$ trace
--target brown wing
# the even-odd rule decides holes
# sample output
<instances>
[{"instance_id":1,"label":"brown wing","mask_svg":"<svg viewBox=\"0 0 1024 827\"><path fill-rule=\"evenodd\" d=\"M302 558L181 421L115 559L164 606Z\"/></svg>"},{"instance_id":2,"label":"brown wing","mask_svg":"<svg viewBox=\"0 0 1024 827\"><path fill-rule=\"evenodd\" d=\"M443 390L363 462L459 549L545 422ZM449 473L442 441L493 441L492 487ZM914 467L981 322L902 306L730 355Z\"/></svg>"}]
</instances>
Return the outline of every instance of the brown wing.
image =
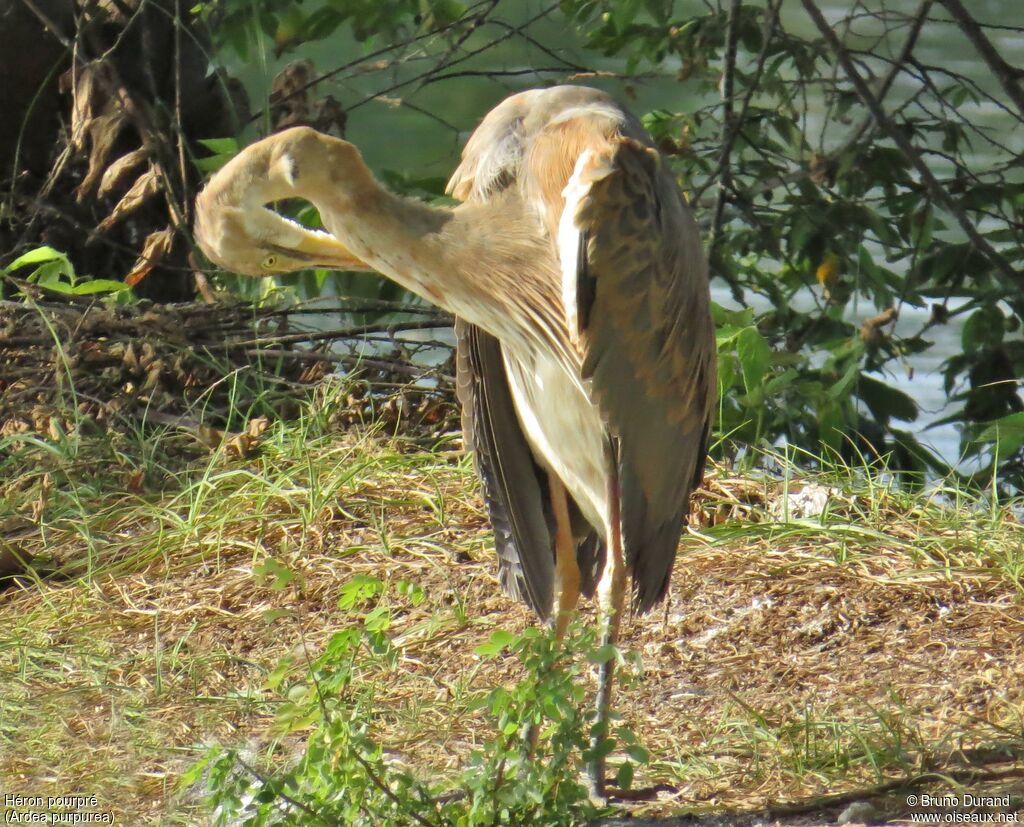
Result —
<instances>
[{"instance_id":1,"label":"brown wing","mask_svg":"<svg viewBox=\"0 0 1024 827\"><path fill-rule=\"evenodd\" d=\"M457 340L457 391L461 403L464 438L473 455L493 529L499 562L499 581L506 594L527 603L542 620L547 620L552 607L554 566L553 538L554 532L546 472L538 466L522 432L514 407L498 340L474 325L457 318L455 325Z\"/></svg>"},{"instance_id":2,"label":"brown wing","mask_svg":"<svg viewBox=\"0 0 1024 827\"><path fill-rule=\"evenodd\" d=\"M633 139L613 136L602 147L594 147L578 166L573 179L583 192L573 216L579 237L576 277L576 334L583 358L582 370L617 448L624 550L633 575L636 607L644 612L665 594L691 492L702 477L716 388L714 326L710 317L707 266L696 224L675 183L656 151Z\"/></svg>"},{"instance_id":3,"label":"brown wing","mask_svg":"<svg viewBox=\"0 0 1024 827\"><path fill-rule=\"evenodd\" d=\"M526 602L543 621L549 617L553 601L554 554L553 545L554 530L546 472L536 462L515 412L499 340L477 327L457 318L455 325L457 340L457 387L462 409L463 435L474 459L494 533L499 565L499 582L507 595ZM492 110L473 134L463 152L463 162L450 179L447 190L458 199L483 201L514 183L521 159L522 100L514 96Z\"/></svg>"},{"instance_id":4,"label":"brown wing","mask_svg":"<svg viewBox=\"0 0 1024 827\"><path fill-rule=\"evenodd\" d=\"M459 389L463 405L463 428L474 450L475 461L494 528L501 583L508 594L522 597L542 619L550 613L553 587L553 527L546 472L536 461L516 416L498 340L460 320L456 325L458 336ZM513 190L528 201L553 192L556 199L574 160L571 146L563 143L559 152L567 172L549 164L553 177L545 178L543 195L524 186L523 171L525 156L535 144L530 138L538 129L543 130L560 109L599 100L609 106L610 99L603 93L581 87L563 87L549 90L531 90L511 96L490 111L468 141L460 165L449 182L447 191L460 200L488 201L504 190ZM568 504L582 577L581 589L586 596L592 594L605 551L603 541L582 515L571 495ZM551 223L538 215L538 232Z\"/></svg>"},{"instance_id":5,"label":"brown wing","mask_svg":"<svg viewBox=\"0 0 1024 827\"><path fill-rule=\"evenodd\" d=\"M566 307L564 336L578 347L582 373L616 443L622 499L623 540L640 610L648 609L665 593L691 491L701 480L715 387L715 349L709 309L706 262L695 223L670 174L663 168L640 123L604 92L576 86L530 91L509 98L489 113L469 142L448 188L457 198L484 201L509 188L538 209L539 231L546 232L564 265L567 258L560 229L565 189L581 155L591 159L577 170L585 195L574 209L578 234L572 249L573 307ZM491 359L477 359L473 369L486 377L489 391L464 408L477 450L477 462L499 541L503 570L523 573L528 600L550 599L551 537L543 544L536 526L535 490L547 508L546 473L533 463L538 482L531 488L522 457L534 459L513 410L498 342L488 345ZM585 592L589 592L602 563L603 545L569 498ZM503 461L516 463L520 472L501 467Z\"/></svg>"}]
</instances>

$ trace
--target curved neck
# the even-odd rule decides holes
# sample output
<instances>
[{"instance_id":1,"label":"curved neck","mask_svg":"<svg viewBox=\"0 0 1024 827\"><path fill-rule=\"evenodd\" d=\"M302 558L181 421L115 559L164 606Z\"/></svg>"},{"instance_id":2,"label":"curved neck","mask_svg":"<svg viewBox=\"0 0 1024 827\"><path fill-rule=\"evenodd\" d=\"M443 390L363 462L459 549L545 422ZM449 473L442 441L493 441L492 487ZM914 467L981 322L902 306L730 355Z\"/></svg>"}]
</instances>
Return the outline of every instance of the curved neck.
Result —
<instances>
[{"instance_id":1,"label":"curved neck","mask_svg":"<svg viewBox=\"0 0 1024 827\"><path fill-rule=\"evenodd\" d=\"M483 204L466 204L454 208L436 207L392 194L371 177L347 186L326 186L304 196L317 206L327 230L365 263L418 295L481 328L517 349L528 338L560 339L558 328L564 328L557 264L550 245L532 216L524 214L522 200L514 194Z\"/></svg>"}]
</instances>

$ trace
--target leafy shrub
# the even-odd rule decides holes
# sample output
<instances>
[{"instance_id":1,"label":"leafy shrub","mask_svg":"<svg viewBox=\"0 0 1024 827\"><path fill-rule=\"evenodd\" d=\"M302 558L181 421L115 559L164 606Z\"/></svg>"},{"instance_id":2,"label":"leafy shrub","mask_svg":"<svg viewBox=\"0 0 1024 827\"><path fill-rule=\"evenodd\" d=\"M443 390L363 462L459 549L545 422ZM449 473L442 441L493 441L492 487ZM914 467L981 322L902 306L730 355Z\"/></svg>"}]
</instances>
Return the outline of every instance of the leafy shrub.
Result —
<instances>
[{"instance_id":1,"label":"leafy shrub","mask_svg":"<svg viewBox=\"0 0 1024 827\"><path fill-rule=\"evenodd\" d=\"M249 764L238 748L215 747L182 778L187 786L206 776L215 825L419 824L457 827L527 824L584 824L599 814L581 778L585 761L591 757L591 715L580 673L584 662L595 663L618 654L595 645L595 631L573 627L565 640L556 642L550 632L532 628L518 635L500 631L476 651L481 657L515 656L525 671L524 679L510 689L498 687L476 699L471 708L485 710L495 729L490 741L470 755L455 791L418 779L410 770L390 760L374 734L376 682L363 676L370 671L399 669L398 653L388 636L393 610L387 586L377 578L357 575L344 586L337 605L352 622L331 637L323 652L304 669L292 658L283 659L268 681L268 687L283 697L275 728L280 735L309 733L304 753L294 767L282 774L266 775ZM647 763L647 754L627 727L617 727L614 734L599 739L597 748L606 754L619 746L630 756L619 766L616 781L629 788L636 764ZM393 591L400 601L421 602L424 594L414 585L401 581ZM281 567L275 563L265 573L283 586ZM531 729L536 728L536 747L527 748Z\"/></svg>"}]
</instances>

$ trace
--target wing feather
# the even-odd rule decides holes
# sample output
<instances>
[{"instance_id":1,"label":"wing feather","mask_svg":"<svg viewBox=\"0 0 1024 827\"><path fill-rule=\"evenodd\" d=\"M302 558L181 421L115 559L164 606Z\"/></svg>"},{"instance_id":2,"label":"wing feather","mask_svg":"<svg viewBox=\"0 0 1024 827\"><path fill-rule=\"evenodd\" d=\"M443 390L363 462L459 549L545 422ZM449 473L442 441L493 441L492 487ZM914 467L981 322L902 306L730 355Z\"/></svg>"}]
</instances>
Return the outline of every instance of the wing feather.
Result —
<instances>
[{"instance_id":1,"label":"wing feather","mask_svg":"<svg viewBox=\"0 0 1024 827\"><path fill-rule=\"evenodd\" d=\"M464 438L472 451L494 533L499 563L499 581L504 592L514 599L522 599L543 621L549 617L553 600L554 555L553 548L554 527L546 472L537 464L522 432L509 388L499 341L476 326L457 318L455 325L457 344L457 392L462 405Z\"/></svg>"},{"instance_id":2,"label":"wing feather","mask_svg":"<svg viewBox=\"0 0 1024 827\"><path fill-rule=\"evenodd\" d=\"M461 201L477 200L484 201L495 193L515 184L522 160L523 146L523 120L531 93L527 92L506 99L489 112L471 136L463 150L462 161L448 182L446 192Z\"/></svg>"},{"instance_id":3,"label":"wing feather","mask_svg":"<svg viewBox=\"0 0 1024 827\"><path fill-rule=\"evenodd\" d=\"M655 150L629 137L610 136L604 147L585 156L574 177L589 190L577 201L574 223L587 245L577 265L585 274L590 311L582 316L579 343L583 353L582 373L616 443L621 501L623 545L634 583L636 607L643 612L653 606L666 591L681 531L689 510L689 495L702 476L716 388L714 338L709 303L707 265L696 224L676 185Z\"/></svg>"},{"instance_id":4,"label":"wing feather","mask_svg":"<svg viewBox=\"0 0 1024 827\"><path fill-rule=\"evenodd\" d=\"M485 201L505 190L514 191L537 212L538 230L550 237L553 255L561 262L566 369L578 376L597 407L616 450L620 486L623 544L634 582L636 606L643 612L664 596L692 491L701 482L716 388L714 336L709 307L707 265L696 224L675 183L639 122L603 92L577 86L515 94L490 112L467 143L461 163L448 186L458 199ZM460 391L467 437L473 448L495 531L501 579L506 591L527 601L542 618L550 612L553 574L553 532L545 471L535 458L516 415L498 341L479 330L458 322ZM592 589L604 560L604 546L573 500L574 532L587 592Z\"/></svg>"}]
</instances>

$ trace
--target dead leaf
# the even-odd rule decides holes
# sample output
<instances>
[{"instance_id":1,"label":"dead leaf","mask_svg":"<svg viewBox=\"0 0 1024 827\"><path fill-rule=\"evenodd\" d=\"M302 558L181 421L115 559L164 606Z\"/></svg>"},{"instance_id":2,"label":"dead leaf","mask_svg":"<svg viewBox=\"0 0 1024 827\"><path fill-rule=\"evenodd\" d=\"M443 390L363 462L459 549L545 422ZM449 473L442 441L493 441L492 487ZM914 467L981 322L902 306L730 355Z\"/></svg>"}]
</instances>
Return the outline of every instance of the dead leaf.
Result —
<instances>
[{"instance_id":1,"label":"dead leaf","mask_svg":"<svg viewBox=\"0 0 1024 827\"><path fill-rule=\"evenodd\" d=\"M200 424L196 430L196 434L198 439L205 447L211 450L218 448L223 441L225 436L224 431L205 424Z\"/></svg>"},{"instance_id":2,"label":"dead leaf","mask_svg":"<svg viewBox=\"0 0 1024 827\"><path fill-rule=\"evenodd\" d=\"M145 472L141 469L138 469L130 475L126 483L126 490L131 493L140 494L144 489Z\"/></svg>"},{"instance_id":3,"label":"dead leaf","mask_svg":"<svg viewBox=\"0 0 1024 827\"><path fill-rule=\"evenodd\" d=\"M236 455L240 458L247 458L252 454L257 443L257 440L247 434L243 433L235 436L227 443L227 448L228 452Z\"/></svg>"},{"instance_id":4,"label":"dead leaf","mask_svg":"<svg viewBox=\"0 0 1024 827\"><path fill-rule=\"evenodd\" d=\"M98 80L98 73L102 71L99 64L91 63L84 66L74 65L61 76L59 88L62 94L72 93L73 98L71 113L71 130L69 145L73 152L78 153L84 151L88 140L88 125L97 117L108 98L102 91L102 84Z\"/></svg>"},{"instance_id":5,"label":"dead leaf","mask_svg":"<svg viewBox=\"0 0 1024 827\"><path fill-rule=\"evenodd\" d=\"M310 106L308 85L316 75L314 63L309 58L291 62L274 78L269 99L273 129L279 131L292 126L311 124Z\"/></svg>"},{"instance_id":6,"label":"dead leaf","mask_svg":"<svg viewBox=\"0 0 1024 827\"><path fill-rule=\"evenodd\" d=\"M155 348L151 341L144 341L141 347L141 351L138 358L138 362L141 369L147 370L151 364L155 361L157 357Z\"/></svg>"},{"instance_id":7,"label":"dead leaf","mask_svg":"<svg viewBox=\"0 0 1024 827\"><path fill-rule=\"evenodd\" d=\"M199 266L196 260L195 254L190 252L188 257L188 261L195 281L196 287L206 305L211 305L217 302L216 296L205 275Z\"/></svg>"},{"instance_id":8,"label":"dead leaf","mask_svg":"<svg viewBox=\"0 0 1024 827\"><path fill-rule=\"evenodd\" d=\"M860 337L865 343L877 346L883 344L885 337L881 328L890 323L895 321L898 316L898 314L895 308L890 307L874 317L865 320L862 324L860 330Z\"/></svg>"},{"instance_id":9,"label":"dead leaf","mask_svg":"<svg viewBox=\"0 0 1024 827\"><path fill-rule=\"evenodd\" d=\"M327 366L324 362L318 361L312 363L303 370L298 379L300 383L312 384L322 379L327 374Z\"/></svg>"},{"instance_id":10,"label":"dead leaf","mask_svg":"<svg viewBox=\"0 0 1024 827\"><path fill-rule=\"evenodd\" d=\"M138 372L139 368L139 363L133 342L129 342L124 350L123 362L128 369L132 372Z\"/></svg>"},{"instance_id":11,"label":"dead leaf","mask_svg":"<svg viewBox=\"0 0 1024 827\"><path fill-rule=\"evenodd\" d=\"M158 359L153 362L149 368L141 390L148 391L153 390L158 384L163 373L164 365L163 361Z\"/></svg>"},{"instance_id":12,"label":"dead leaf","mask_svg":"<svg viewBox=\"0 0 1024 827\"><path fill-rule=\"evenodd\" d=\"M101 198L108 195L113 191L121 187L128 177L141 163L145 162L149 155L145 148L141 147L125 154L111 163L103 173L97 194Z\"/></svg>"},{"instance_id":13,"label":"dead leaf","mask_svg":"<svg viewBox=\"0 0 1024 827\"><path fill-rule=\"evenodd\" d=\"M251 437L256 438L262 436L268 429L270 425L270 421L266 415L249 420L247 428L247 432Z\"/></svg>"},{"instance_id":14,"label":"dead leaf","mask_svg":"<svg viewBox=\"0 0 1024 827\"><path fill-rule=\"evenodd\" d=\"M86 175L75 191L75 200L80 203L90 196L103 175L108 157L127 122L123 112L118 109L102 113L84 125L90 146L88 168Z\"/></svg>"},{"instance_id":15,"label":"dead leaf","mask_svg":"<svg viewBox=\"0 0 1024 827\"><path fill-rule=\"evenodd\" d=\"M343 106L331 95L327 95L321 103L317 106L318 112L313 124L314 128L322 132L329 133L333 130L339 137L345 138L347 123L347 113Z\"/></svg>"},{"instance_id":16,"label":"dead leaf","mask_svg":"<svg viewBox=\"0 0 1024 827\"><path fill-rule=\"evenodd\" d=\"M163 261L170 252L174 241L174 234L170 227L151 233L145 240L143 249L132 270L124 277L124 281L130 286L135 286L140 282L157 266Z\"/></svg>"},{"instance_id":17,"label":"dead leaf","mask_svg":"<svg viewBox=\"0 0 1024 827\"><path fill-rule=\"evenodd\" d=\"M39 494L37 498L32 504L32 518L33 523L38 524L42 517L48 502L48 497L53 485L52 477L50 473L45 473L40 484Z\"/></svg>"},{"instance_id":18,"label":"dead leaf","mask_svg":"<svg viewBox=\"0 0 1024 827\"><path fill-rule=\"evenodd\" d=\"M96 228L96 234L105 232L126 216L135 211L154 196L161 191L159 168L154 165L139 177L110 213Z\"/></svg>"}]
</instances>

